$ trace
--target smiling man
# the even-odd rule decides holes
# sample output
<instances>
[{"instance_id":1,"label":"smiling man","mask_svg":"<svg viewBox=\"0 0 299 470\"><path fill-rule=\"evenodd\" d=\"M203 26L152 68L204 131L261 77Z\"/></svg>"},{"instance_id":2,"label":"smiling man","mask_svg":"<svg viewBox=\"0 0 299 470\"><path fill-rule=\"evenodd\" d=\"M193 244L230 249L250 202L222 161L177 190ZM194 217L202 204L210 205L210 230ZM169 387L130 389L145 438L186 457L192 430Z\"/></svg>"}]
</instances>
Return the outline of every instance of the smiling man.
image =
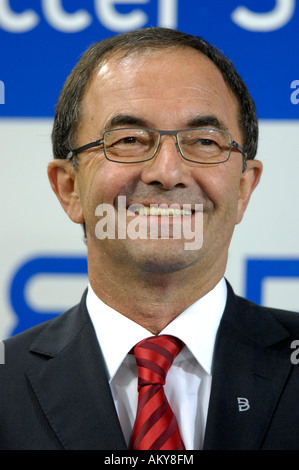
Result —
<instances>
[{"instance_id":1,"label":"smiling man","mask_svg":"<svg viewBox=\"0 0 299 470\"><path fill-rule=\"evenodd\" d=\"M80 121L75 144L79 148L109 132L125 128L117 139L123 139L122 133L135 136L137 128L170 130L188 129L194 133L188 147L195 147L196 129L215 129L216 137L205 135L205 141L219 139L224 148L219 149L220 159L230 158L219 165L212 158L204 157L204 164L199 163L202 151L186 148L186 158L193 158L185 161L177 147L178 137L163 134L158 150L154 144L155 135L137 136L148 141L144 156L134 155L136 143L128 142L129 152L123 163L116 155L117 162L108 160L105 156L102 145L79 152L78 171L74 170L68 159L54 160L49 166L49 175L52 186L69 216L75 223L85 223L88 251L88 262L91 287L105 303L157 334L193 302L207 293L222 279L225 269L228 248L235 224L241 220L252 191L257 183L261 172L261 163L250 159L244 172L242 153L236 148L229 149L230 137L223 132L229 132L235 141L242 143L243 139L239 124L238 102L217 68L206 56L191 48L182 46L165 49L120 51L106 56L95 70L80 105ZM109 204L116 209L119 195L126 196L127 207L137 203L147 207L154 205L189 204L192 209L197 204L203 204L203 247L199 250L185 250L184 239L154 239L149 236L144 239L108 239L99 242L95 232L96 221L95 208L100 204ZM106 151L113 153L108 143ZM187 134L182 134L183 145ZM173 225L178 217L172 217ZM148 218L156 217L149 212ZM133 298L128 292L134 292Z\"/></svg>"},{"instance_id":2,"label":"smiling man","mask_svg":"<svg viewBox=\"0 0 299 470\"><path fill-rule=\"evenodd\" d=\"M4 384L14 367L14 383L6 386L5 408L0 415L5 433L0 446L13 449L106 449L162 450L298 448L298 413L289 409L292 398L292 381L298 381L298 374L290 360L290 344L299 332L299 323L295 314L260 307L236 296L224 278L229 247L235 225L241 222L252 193L260 180L263 164L255 159L258 130L254 104L244 83L229 60L201 38L162 28L150 28L122 34L95 44L85 53L68 78L58 100L53 131L54 160L49 163L48 174L51 185L65 211L73 222L84 225L87 247L89 284L80 304L54 320L7 341ZM200 241L187 250L191 234ZM17 394L19 402L11 402Z\"/></svg>"}]
</instances>

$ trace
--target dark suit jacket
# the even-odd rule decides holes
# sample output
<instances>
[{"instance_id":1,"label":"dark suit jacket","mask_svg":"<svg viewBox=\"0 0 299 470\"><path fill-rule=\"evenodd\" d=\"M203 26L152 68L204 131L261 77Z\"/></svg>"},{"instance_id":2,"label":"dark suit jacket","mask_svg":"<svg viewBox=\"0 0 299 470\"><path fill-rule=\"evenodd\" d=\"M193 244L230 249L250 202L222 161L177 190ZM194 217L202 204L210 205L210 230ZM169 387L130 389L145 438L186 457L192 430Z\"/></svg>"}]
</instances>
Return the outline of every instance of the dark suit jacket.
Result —
<instances>
[{"instance_id":1,"label":"dark suit jacket","mask_svg":"<svg viewBox=\"0 0 299 470\"><path fill-rule=\"evenodd\" d=\"M80 304L51 321L37 326L6 341L5 364L0 366L0 449L86 449L125 450L126 447L106 377L105 367L92 324L86 309L84 295ZM291 362L291 342L299 338L299 314L260 307L235 295L229 285L227 305L220 325L215 348L211 396L204 445L204 449L299 449L299 368Z\"/></svg>"}]
</instances>

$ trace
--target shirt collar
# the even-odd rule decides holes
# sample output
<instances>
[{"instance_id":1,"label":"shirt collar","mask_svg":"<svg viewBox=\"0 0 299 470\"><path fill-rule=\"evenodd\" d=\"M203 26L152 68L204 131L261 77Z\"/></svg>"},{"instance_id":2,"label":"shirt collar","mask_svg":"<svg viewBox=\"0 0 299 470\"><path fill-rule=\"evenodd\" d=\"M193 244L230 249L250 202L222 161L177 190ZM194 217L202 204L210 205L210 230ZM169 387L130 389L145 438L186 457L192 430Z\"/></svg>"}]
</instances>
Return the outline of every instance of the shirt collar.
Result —
<instances>
[{"instance_id":1,"label":"shirt collar","mask_svg":"<svg viewBox=\"0 0 299 470\"><path fill-rule=\"evenodd\" d=\"M223 278L210 292L190 306L171 322L160 334L171 334L182 340L202 367L210 374L211 370L215 339L219 324L226 304L227 290L225 281ZM153 334L128 318L111 308L97 297L89 284L86 302L88 311L96 333L107 367L109 381L111 381L128 353L136 343Z\"/></svg>"}]
</instances>

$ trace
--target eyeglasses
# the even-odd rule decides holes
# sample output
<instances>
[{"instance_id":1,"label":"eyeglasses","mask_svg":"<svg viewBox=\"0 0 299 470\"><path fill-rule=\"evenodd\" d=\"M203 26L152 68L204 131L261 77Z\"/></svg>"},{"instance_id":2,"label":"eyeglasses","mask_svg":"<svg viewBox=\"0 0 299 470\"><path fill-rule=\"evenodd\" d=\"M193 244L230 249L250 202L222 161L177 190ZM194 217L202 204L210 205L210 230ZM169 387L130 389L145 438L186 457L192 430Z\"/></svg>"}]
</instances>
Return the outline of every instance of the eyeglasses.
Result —
<instances>
[{"instance_id":1,"label":"eyeglasses","mask_svg":"<svg viewBox=\"0 0 299 470\"><path fill-rule=\"evenodd\" d=\"M246 169L246 154L241 146L233 140L229 132L216 129L199 128L170 131L135 128L122 128L106 131L101 139L72 150L67 155L66 159L72 159L74 155L95 147L103 146L104 155L110 161L120 163L138 163L150 160L157 154L161 141L161 137L165 135L171 135L176 137L176 145L178 150L183 158L188 161L201 164L217 164L225 162L230 158L232 148L235 148L242 153L243 161L243 169Z\"/></svg>"}]
</instances>

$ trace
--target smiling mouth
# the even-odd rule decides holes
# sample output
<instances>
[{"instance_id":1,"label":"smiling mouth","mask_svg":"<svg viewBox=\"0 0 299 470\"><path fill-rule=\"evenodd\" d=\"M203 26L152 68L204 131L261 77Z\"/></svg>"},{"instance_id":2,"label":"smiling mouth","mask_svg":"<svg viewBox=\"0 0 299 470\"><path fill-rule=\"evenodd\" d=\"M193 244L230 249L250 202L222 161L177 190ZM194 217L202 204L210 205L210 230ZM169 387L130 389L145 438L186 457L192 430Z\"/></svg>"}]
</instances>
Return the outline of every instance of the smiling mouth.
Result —
<instances>
[{"instance_id":1,"label":"smiling mouth","mask_svg":"<svg viewBox=\"0 0 299 470\"><path fill-rule=\"evenodd\" d=\"M175 207L160 207L155 204L153 205L143 205L129 206L129 210L137 215L146 216L174 217L191 216L195 211L191 209Z\"/></svg>"}]
</instances>

